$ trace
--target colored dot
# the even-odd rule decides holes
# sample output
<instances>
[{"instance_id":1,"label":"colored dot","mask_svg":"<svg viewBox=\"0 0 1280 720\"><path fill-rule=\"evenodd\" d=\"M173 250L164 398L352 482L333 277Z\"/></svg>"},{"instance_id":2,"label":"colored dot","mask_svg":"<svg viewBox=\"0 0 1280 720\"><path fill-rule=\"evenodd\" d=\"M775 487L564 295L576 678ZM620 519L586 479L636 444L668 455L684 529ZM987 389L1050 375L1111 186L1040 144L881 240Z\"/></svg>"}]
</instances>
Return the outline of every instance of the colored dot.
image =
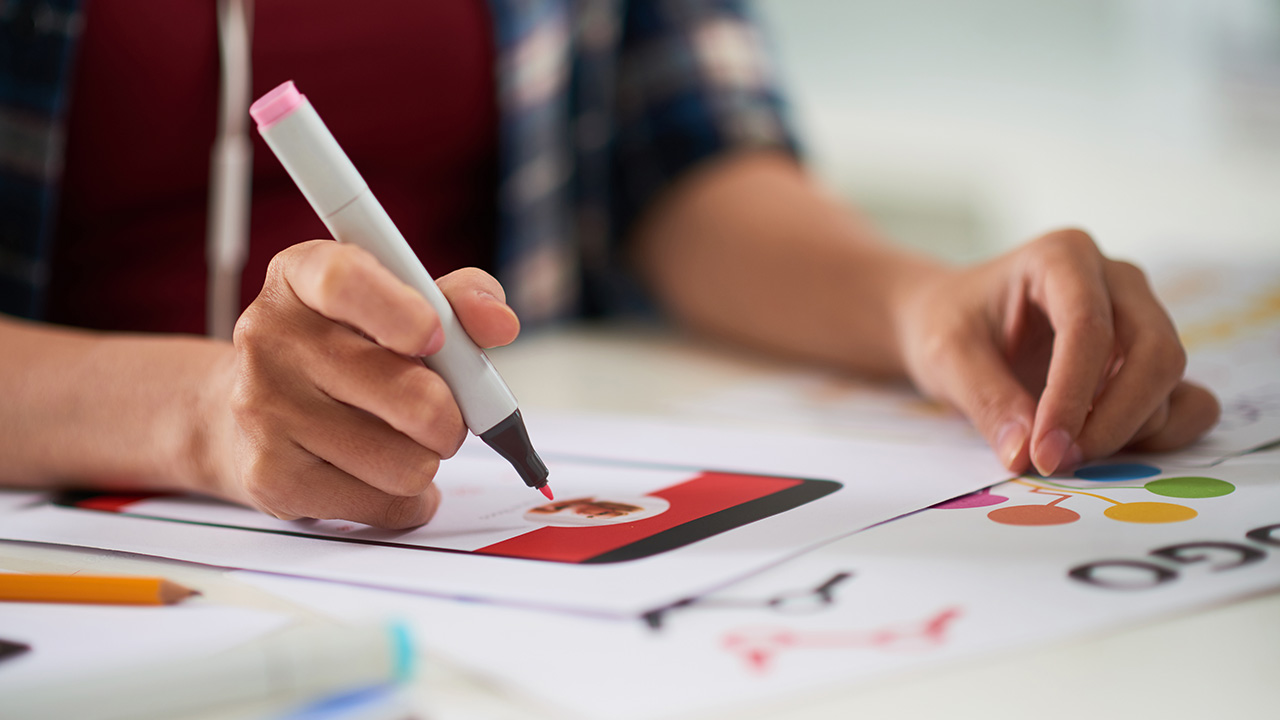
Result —
<instances>
[{"instance_id":1,"label":"colored dot","mask_svg":"<svg viewBox=\"0 0 1280 720\"><path fill-rule=\"evenodd\" d=\"M1114 505L1103 512L1109 518L1120 521L1135 523L1166 523L1186 521L1196 517L1198 513L1194 509L1180 505L1158 502L1134 502Z\"/></svg>"},{"instance_id":2,"label":"colored dot","mask_svg":"<svg viewBox=\"0 0 1280 720\"><path fill-rule=\"evenodd\" d=\"M982 507L1000 504L1008 500L1008 497L991 493L988 488L946 501L933 506L937 509L961 509Z\"/></svg>"},{"instance_id":3,"label":"colored dot","mask_svg":"<svg viewBox=\"0 0 1280 720\"><path fill-rule=\"evenodd\" d=\"M1067 508L1049 505L1032 505L1028 506L1014 506L996 509L988 513L988 518L1001 524L1021 526L1042 526L1066 524L1077 521L1080 517L1078 513Z\"/></svg>"},{"instance_id":4,"label":"colored dot","mask_svg":"<svg viewBox=\"0 0 1280 720\"><path fill-rule=\"evenodd\" d=\"M1219 479L1204 477L1187 476L1166 478L1151 481L1145 484L1145 489L1155 494L1167 497L1184 498L1203 498L1223 496L1231 493L1236 489L1233 484Z\"/></svg>"},{"instance_id":5,"label":"colored dot","mask_svg":"<svg viewBox=\"0 0 1280 720\"><path fill-rule=\"evenodd\" d=\"M1116 463L1080 468L1074 474L1077 478L1095 481L1118 481L1131 480L1154 476L1160 473L1160 469L1149 465L1137 463Z\"/></svg>"}]
</instances>

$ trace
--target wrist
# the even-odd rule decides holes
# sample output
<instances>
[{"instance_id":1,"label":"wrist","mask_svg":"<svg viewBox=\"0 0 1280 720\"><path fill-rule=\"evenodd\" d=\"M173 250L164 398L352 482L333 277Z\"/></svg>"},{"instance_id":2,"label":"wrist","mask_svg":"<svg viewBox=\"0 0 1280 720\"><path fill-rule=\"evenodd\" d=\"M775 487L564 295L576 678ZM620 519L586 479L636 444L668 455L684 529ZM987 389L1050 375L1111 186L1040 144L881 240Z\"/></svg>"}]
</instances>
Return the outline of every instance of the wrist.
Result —
<instances>
[{"instance_id":1,"label":"wrist","mask_svg":"<svg viewBox=\"0 0 1280 720\"><path fill-rule=\"evenodd\" d=\"M203 344L193 368L192 385L176 411L179 415L177 425L181 430L172 460L169 478L184 490L234 500L238 499L234 458L235 427L230 408L235 369L235 350L229 343L217 341L195 341Z\"/></svg>"},{"instance_id":2,"label":"wrist","mask_svg":"<svg viewBox=\"0 0 1280 720\"><path fill-rule=\"evenodd\" d=\"M882 275L878 281L881 285L879 294L882 300L881 314L887 327L884 352L886 373L913 380L912 363L912 350L917 341L920 314L943 301L937 290L956 273L955 269L932 258L885 245L883 252L888 256L880 264Z\"/></svg>"},{"instance_id":3,"label":"wrist","mask_svg":"<svg viewBox=\"0 0 1280 720\"><path fill-rule=\"evenodd\" d=\"M893 283L889 292L890 300L889 316L893 331L893 348L901 373L921 390L929 393L930 389L922 385L924 369L921 365L933 362L929 358L937 351L934 347L945 343L942 327L936 320L952 308L957 299L948 295L946 288L961 271L953 267L926 260L913 267L906 266Z\"/></svg>"}]
</instances>

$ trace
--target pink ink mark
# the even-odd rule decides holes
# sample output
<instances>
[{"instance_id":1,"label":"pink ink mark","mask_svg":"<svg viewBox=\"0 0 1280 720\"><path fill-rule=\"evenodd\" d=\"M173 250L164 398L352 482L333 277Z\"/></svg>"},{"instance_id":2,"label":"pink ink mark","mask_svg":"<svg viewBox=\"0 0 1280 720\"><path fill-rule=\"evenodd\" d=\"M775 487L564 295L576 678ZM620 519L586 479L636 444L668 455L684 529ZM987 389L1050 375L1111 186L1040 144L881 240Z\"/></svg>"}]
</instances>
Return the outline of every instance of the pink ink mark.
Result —
<instances>
[{"instance_id":1,"label":"pink ink mark","mask_svg":"<svg viewBox=\"0 0 1280 720\"><path fill-rule=\"evenodd\" d=\"M959 607L949 607L920 622L898 624L870 630L798 631L785 628L757 628L728 632L722 641L725 650L740 656L750 669L757 673L767 673L772 662L785 649L873 649L891 651L924 651L944 645L949 625L962 614Z\"/></svg>"}]
</instances>

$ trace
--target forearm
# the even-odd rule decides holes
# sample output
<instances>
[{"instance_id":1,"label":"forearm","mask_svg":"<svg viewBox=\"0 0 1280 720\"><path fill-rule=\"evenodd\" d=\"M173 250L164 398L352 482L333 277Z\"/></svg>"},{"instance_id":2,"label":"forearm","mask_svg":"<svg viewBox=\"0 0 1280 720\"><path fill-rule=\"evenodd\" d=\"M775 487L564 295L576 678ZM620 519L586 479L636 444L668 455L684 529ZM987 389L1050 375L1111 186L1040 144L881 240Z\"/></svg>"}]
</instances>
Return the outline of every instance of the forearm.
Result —
<instances>
[{"instance_id":1,"label":"forearm","mask_svg":"<svg viewBox=\"0 0 1280 720\"><path fill-rule=\"evenodd\" d=\"M938 263L880 242L871 226L818 188L792 160L779 154L756 152L722 160L693 172L656 203L637 229L633 244L641 271L663 305L680 321L712 333L774 352L877 376L902 376L905 372L896 330L899 310L914 287L943 269Z\"/></svg>"},{"instance_id":2,"label":"forearm","mask_svg":"<svg viewBox=\"0 0 1280 720\"><path fill-rule=\"evenodd\" d=\"M209 380L229 368L231 346L192 337L119 336L23 322L0 316L0 397L6 398L0 409L0 485L35 487L77 485L212 490L217 477L208 448L213 434L225 430L209 426L209 419L225 415L209 412L209 404L219 402Z\"/></svg>"}]
</instances>

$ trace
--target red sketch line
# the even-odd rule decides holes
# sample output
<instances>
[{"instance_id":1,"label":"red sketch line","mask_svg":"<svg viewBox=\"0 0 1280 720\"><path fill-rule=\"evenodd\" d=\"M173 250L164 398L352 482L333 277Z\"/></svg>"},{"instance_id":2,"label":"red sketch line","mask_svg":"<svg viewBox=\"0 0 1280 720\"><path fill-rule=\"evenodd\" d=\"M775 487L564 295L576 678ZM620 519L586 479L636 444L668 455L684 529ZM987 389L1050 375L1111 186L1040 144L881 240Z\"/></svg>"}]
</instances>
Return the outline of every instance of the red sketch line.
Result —
<instances>
[{"instance_id":1,"label":"red sketch line","mask_svg":"<svg viewBox=\"0 0 1280 720\"><path fill-rule=\"evenodd\" d=\"M784 650L805 649L872 649L894 651L920 651L935 648L945 643L948 629L951 623L960 617L962 611L957 607L949 607L922 621L898 624L867 630L798 631L787 628L754 628L728 632L722 641L726 650L740 656L753 671L760 673L767 671L774 658Z\"/></svg>"}]
</instances>

